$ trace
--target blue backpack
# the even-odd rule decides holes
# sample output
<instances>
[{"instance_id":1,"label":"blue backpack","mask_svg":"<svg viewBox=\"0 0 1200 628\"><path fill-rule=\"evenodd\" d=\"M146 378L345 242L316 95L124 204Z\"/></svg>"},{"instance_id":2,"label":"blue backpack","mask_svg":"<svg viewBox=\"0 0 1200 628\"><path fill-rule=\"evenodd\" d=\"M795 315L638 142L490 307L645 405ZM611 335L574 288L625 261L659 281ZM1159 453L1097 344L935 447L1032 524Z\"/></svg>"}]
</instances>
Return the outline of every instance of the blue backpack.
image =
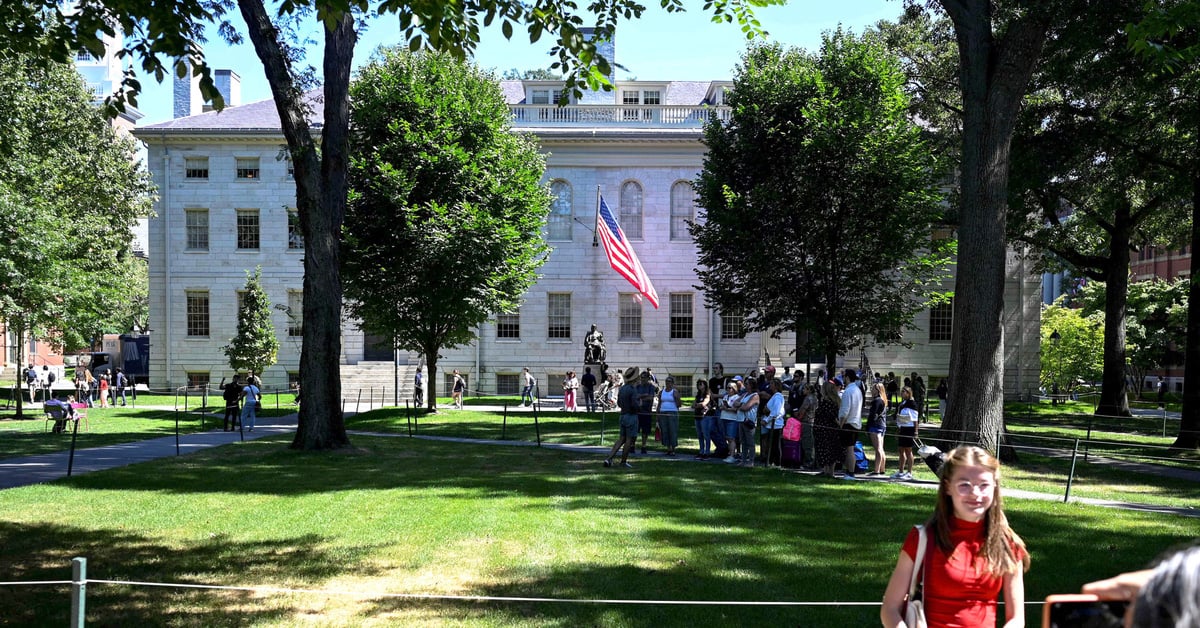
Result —
<instances>
[{"instance_id":1,"label":"blue backpack","mask_svg":"<svg viewBox=\"0 0 1200 628\"><path fill-rule=\"evenodd\" d=\"M861 442L856 441L854 446L855 466L857 472L866 472L869 468L869 464L863 446Z\"/></svg>"}]
</instances>

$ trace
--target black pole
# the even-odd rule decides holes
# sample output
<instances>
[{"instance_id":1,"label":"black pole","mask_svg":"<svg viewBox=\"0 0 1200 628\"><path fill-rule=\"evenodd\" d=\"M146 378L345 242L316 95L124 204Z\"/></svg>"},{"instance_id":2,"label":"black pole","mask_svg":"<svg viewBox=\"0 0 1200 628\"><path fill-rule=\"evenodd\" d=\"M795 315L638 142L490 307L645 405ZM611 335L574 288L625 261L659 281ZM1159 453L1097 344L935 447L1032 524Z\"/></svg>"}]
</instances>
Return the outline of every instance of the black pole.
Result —
<instances>
[{"instance_id":1,"label":"black pole","mask_svg":"<svg viewBox=\"0 0 1200 628\"><path fill-rule=\"evenodd\" d=\"M1085 462L1088 461L1088 456L1090 447L1089 446L1092 430L1094 415L1089 414L1088 422L1087 437L1085 442L1084 457Z\"/></svg>"},{"instance_id":2,"label":"black pole","mask_svg":"<svg viewBox=\"0 0 1200 628\"><path fill-rule=\"evenodd\" d=\"M77 416L74 420L74 426L70 448L67 475L69 478L72 474L73 466L73 461L76 449L76 443L78 431L79 419Z\"/></svg>"},{"instance_id":3,"label":"black pole","mask_svg":"<svg viewBox=\"0 0 1200 628\"><path fill-rule=\"evenodd\" d=\"M505 440L506 436L507 414L508 406L506 401L503 405L503 414L502 429L501 440Z\"/></svg>"},{"instance_id":4,"label":"black pole","mask_svg":"<svg viewBox=\"0 0 1200 628\"><path fill-rule=\"evenodd\" d=\"M175 411L175 439L177 452L177 456L180 455L180 448L179 425L179 412L177 408Z\"/></svg>"},{"instance_id":5,"label":"black pole","mask_svg":"<svg viewBox=\"0 0 1200 628\"><path fill-rule=\"evenodd\" d=\"M1079 443L1079 439L1075 439L1074 446L1072 454L1070 470L1066 490L1064 497L1064 503L1068 502L1073 482L1077 457L1078 457Z\"/></svg>"}]
</instances>

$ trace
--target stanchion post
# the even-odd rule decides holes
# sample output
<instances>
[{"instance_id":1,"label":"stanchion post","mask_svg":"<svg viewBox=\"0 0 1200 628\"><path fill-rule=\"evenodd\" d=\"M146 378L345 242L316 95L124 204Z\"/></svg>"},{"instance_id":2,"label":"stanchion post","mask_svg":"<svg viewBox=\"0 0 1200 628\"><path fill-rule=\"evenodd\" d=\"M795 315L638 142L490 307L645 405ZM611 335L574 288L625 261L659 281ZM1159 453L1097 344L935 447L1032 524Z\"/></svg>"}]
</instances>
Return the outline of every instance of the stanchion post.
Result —
<instances>
[{"instance_id":1,"label":"stanchion post","mask_svg":"<svg viewBox=\"0 0 1200 628\"><path fill-rule=\"evenodd\" d=\"M505 440L506 436L507 414L508 406L507 402L504 402L503 407L502 429L501 440Z\"/></svg>"},{"instance_id":2,"label":"stanchion post","mask_svg":"<svg viewBox=\"0 0 1200 628\"><path fill-rule=\"evenodd\" d=\"M1165 410L1165 406L1160 408L1160 412L1162 421L1162 435L1165 439L1166 435L1166 424L1167 420Z\"/></svg>"},{"instance_id":3,"label":"stanchion post","mask_svg":"<svg viewBox=\"0 0 1200 628\"><path fill-rule=\"evenodd\" d=\"M179 424L179 411L177 408L175 411L175 441L177 452L177 457L180 453L180 447Z\"/></svg>"},{"instance_id":4,"label":"stanchion post","mask_svg":"<svg viewBox=\"0 0 1200 628\"><path fill-rule=\"evenodd\" d=\"M1066 491L1064 497L1064 503L1069 502L1070 493L1072 487L1079 447L1079 439L1075 439L1072 455L1070 470L1067 483Z\"/></svg>"},{"instance_id":5,"label":"stanchion post","mask_svg":"<svg viewBox=\"0 0 1200 628\"><path fill-rule=\"evenodd\" d=\"M361 396L362 390L361 388L357 391L356 400L356 413L360 413Z\"/></svg>"},{"instance_id":6,"label":"stanchion post","mask_svg":"<svg viewBox=\"0 0 1200 628\"><path fill-rule=\"evenodd\" d=\"M75 628L83 628L85 624L86 604L87 568L86 557L74 557L72 561L72 578L70 627Z\"/></svg>"},{"instance_id":7,"label":"stanchion post","mask_svg":"<svg viewBox=\"0 0 1200 628\"><path fill-rule=\"evenodd\" d=\"M1085 462L1088 461L1088 457L1090 448L1090 444L1092 429L1093 428L1094 414L1088 416L1088 426L1086 440L1084 444L1084 458Z\"/></svg>"},{"instance_id":8,"label":"stanchion post","mask_svg":"<svg viewBox=\"0 0 1200 628\"><path fill-rule=\"evenodd\" d=\"M73 420L74 426L70 448L67 475L69 478L72 474L73 466L73 461L76 449L76 443L78 431L79 420L78 416Z\"/></svg>"},{"instance_id":9,"label":"stanchion post","mask_svg":"<svg viewBox=\"0 0 1200 628\"><path fill-rule=\"evenodd\" d=\"M535 399L535 401L532 405L534 422L535 424L535 433L538 447L541 447L539 415L538 410L540 406L539 402Z\"/></svg>"},{"instance_id":10,"label":"stanchion post","mask_svg":"<svg viewBox=\"0 0 1200 628\"><path fill-rule=\"evenodd\" d=\"M606 411L601 407L600 416L600 446L604 446L604 428L606 417Z\"/></svg>"}]
</instances>

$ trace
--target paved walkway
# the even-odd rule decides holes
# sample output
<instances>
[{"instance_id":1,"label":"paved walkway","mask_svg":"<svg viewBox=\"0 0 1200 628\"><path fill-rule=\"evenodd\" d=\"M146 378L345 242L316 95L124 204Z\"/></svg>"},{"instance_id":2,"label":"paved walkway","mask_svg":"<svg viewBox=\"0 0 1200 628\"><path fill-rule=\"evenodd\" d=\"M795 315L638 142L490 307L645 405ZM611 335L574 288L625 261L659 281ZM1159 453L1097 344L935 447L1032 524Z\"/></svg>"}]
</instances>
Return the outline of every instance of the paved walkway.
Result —
<instances>
[{"instance_id":1,"label":"paved walkway","mask_svg":"<svg viewBox=\"0 0 1200 628\"><path fill-rule=\"evenodd\" d=\"M293 432L296 427L297 414L280 417L261 417L254 432L233 432L215 431L181 434L177 451L176 437L172 436L76 451L72 469L73 474L86 473L198 451L239 441ZM68 451L0 460L0 489L10 488L46 482L66 477L68 462ZM1070 501L1099 506L1200 518L1200 508L1170 507L1087 498L1072 497ZM1108 464L1147 474L1168 475L1200 483L1200 471L1171 468L1104 459L1092 456L1092 463ZM504 441L421 435L414 438L482 445L521 447L535 447L538 443L530 441ZM591 446L544 443L541 448L600 456L607 455L611 446ZM701 461L686 455L670 458L656 452L635 456L632 460L654 458L673 463L723 464L715 460ZM1005 489L1005 496L1061 502L1064 496L1014 489ZM348 434L373 437L408 438L407 434L349 430ZM926 489L936 489L937 483L931 480L911 480L903 484ZM816 476L815 472L781 469L781 473ZM508 407L510 412L532 415L533 409ZM470 406L474 410L502 410L499 406ZM858 481L889 482L886 478L862 478ZM551 410L544 414L560 415L561 411Z\"/></svg>"}]
</instances>

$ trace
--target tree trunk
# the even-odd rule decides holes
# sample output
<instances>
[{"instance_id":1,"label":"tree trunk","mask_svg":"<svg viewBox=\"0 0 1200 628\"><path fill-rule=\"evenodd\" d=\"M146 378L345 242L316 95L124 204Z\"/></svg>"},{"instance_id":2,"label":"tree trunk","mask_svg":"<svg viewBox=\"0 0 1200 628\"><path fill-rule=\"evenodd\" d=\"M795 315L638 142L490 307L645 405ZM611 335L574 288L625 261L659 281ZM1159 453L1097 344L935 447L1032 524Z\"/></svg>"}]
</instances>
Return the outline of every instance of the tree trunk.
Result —
<instances>
[{"instance_id":1,"label":"tree trunk","mask_svg":"<svg viewBox=\"0 0 1200 628\"><path fill-rule=\"evenodd\" d=\"M959 221L959 243L950 367L955 381L955 401L943 419L943 426L958 442L975 443L996 452L1003 419L1004 382L1003 311L1006 253L1005 221L1011 137L1017 112L1046 36L1048 18L1041 12L1033 11L1012 20L1001 39L992 33L992 5L987 0L942 0L942 5L954 24L960 59L960 81L964 106Z\"/></svg>"},{"instance_id":2,"label":"tree trunk","mask_svg":"<svg viewBox=\"0 0 1200 628\"><path fill-rule=\"evenodd\" d=\"M436 372L439 347L428 347L423 350L426 357L427 382L425 404L428 411L432 413L437 411L436 396L437 387L436 382Z\"/></svg>"},{"instance_id":3,"label":"tree trunk","mask_svg":"<svg viewBox=\"0 0 1200 628\"><path fill-rule=\"evenodd\" d=\"M1191 268L1188 301L1187 336L1185 351L1184 387L1180 431L1172 447L1187 449L1200 449L1200 177L1193 177L1193 218L1191 230Z\"/></svg>"},{"instance_id":4,"label":"tree trunk","mask_svg":"<svg viewBox=\"0 0 1200 628\"><path fill-rule=\"evenodd\" d=\"M1105 270L1105 318L1101 396L1095 414L1109 416L1131 416L1126 389L1125 367L1126 363L1126 325L1130 259L1129 242L1131 234L1130 209L1126 203L1116 209L1109 240L1109 258Z\"/></svg>"},{"instance_id":5,"label":"tree trunk","mask_svg":"<svg viewBox=\"0 0 1200 628\"><path fill-rule=\"evenodd\" d=\"M342 413L340 369L342 294L340 275L340 234L346 201L349 110L348 93L351 62L356 39L353 16L347 13L325 28L324 61L324 102L321 151L319 157L307 118L307 102L294 82L287 57L279 42L280 33L270 20L261 0L239 0L239 7L270 86L293 161L297 192L297 206L305 248L303 294L304 325L299 377L304 395L292 448L311 450L334 449L349 445Z\"/></svg>"},{"instance_id":6,"label":"tree trunk","mask_svg":"<svg viewBox=\"0 0 1200 628\"><path fill-rule=\"evenodd\" d=\"M15 328L15 332L17 348L16 363L17 367L15 392L16 400L16 411L15 418L19 420L24 418L23 407L23 395L22 386L24 382L25 373L23 369L25 357L25 329L23 323L19 317L9 321L9 324Z\"/></svg>"}]
</instances>

